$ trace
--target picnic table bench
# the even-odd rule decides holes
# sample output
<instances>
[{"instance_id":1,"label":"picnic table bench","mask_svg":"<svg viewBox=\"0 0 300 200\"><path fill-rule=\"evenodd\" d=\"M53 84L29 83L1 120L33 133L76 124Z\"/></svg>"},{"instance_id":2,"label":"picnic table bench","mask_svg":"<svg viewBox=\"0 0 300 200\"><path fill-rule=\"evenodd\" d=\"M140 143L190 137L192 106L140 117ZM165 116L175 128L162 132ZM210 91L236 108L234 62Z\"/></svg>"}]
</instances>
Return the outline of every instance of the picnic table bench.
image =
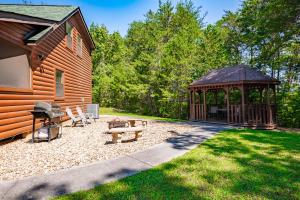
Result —
<instances>
[{"instance_id":1,"label":"picnic table bench","mask_svg":"<svg viewBox=\"0 0 300 200\"><path fill-rule=\"evenodd\" d=\"M143 127L122 127L118 128L113 128L109 129L108 133L111 133L112 135L112 143L121 143L122 135L124 133L128 132L132 132L136 135L135 136L134 140L138 140L139 137L143 137L142 136Z\"/></svg>"}]
</instances>

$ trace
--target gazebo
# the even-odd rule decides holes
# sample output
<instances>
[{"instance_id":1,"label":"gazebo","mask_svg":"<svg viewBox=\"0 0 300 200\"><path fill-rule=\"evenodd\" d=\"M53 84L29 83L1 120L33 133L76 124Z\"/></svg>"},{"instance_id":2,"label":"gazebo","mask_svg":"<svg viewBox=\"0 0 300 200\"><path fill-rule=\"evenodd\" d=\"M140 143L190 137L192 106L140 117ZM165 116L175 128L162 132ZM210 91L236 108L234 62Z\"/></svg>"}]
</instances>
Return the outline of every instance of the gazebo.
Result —
<instances>
[{"instance_id":1,"label":"gazebo","mask_svg":"<svg viewBox=\"0 0 300 200\"><path fill-rule=\"evenodd\" d=\"M245 127L267 129L271 129L276 128L276 86L280 82L251 67L246 65L235 65L237 66L227 67L212 71L200 79L195 81L189 86L190 96L190 120L197 121L206 121L224 123L235 125L240 125Z\"/></svg>"}]
</instances>

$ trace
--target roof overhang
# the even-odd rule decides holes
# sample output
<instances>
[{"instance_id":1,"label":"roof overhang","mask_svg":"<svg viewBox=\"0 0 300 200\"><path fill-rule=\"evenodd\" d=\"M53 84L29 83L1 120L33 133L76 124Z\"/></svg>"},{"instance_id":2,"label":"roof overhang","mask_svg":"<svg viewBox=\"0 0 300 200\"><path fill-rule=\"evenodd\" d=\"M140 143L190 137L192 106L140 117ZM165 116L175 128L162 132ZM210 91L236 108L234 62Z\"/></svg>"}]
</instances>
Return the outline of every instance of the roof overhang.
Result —
<instances>
[{"instance_id":1,"label":"roof overhang","mask_svg":"<svg viewBox=\"0 0 300 200\"><path fill-rule=\"evenodd\" d=\"M47 37L48 33L49 35L53 29L54 29L55 25L51 25L53 26L48 27L43 30L39 32L38 33L34 32L31 34L30 34L26 37L25 38L25 43L30 46L34 46L38 44L43 38ZM34 36L34 35L38 35L41 34L42 36L35 40L34 38L33 40L31 36L35 37Z\"/></svg>"},{"instance_id":2,"label":"roof overhang","mask_svg":"<svg viewBox=\"0 0 300 200\"><path fill-rule=\"evenodd\" d=\"M89 31L89 29L84 19L81 11L79 7L77 8L79 12L79 13L84 25L89 38L91 43L91 47L93 47L90 49L94 50L95 48L95 44L91 35Z\"/></svg>"},{"instance_id":3,"label":"roof overhang","mask_svg":"<svg viewBox=\"0 0 300 200\"><path fill-rule=\"evenodd\" d=\"M85 30L85 34L87 39L90 46L91 51L95 49L95 44L90 33L87 25L84 19L81 11L79 7L77 7L64 18L60 21L55 21L41 18L28 16L26 15L18 14L11 12L4 11L0 11L0 21L3 21L21 23L35 25L40 26L45 28L43 30L36 34L41 34L41 35L37 40L33 40L27 39L31 37L30 36L35 34L35 32L30 33L24 38L27 45L32 46L38 45L41 41L49 35L58 27L64 23L74 15L77 13L79 13L80 18L82 21Z\"/></svg>"},{"instance_id":4,"label":"roof overhang","mask_svg":"<svg viewBox=\"0 0 300 200\"><path fill-rule=\"evenodd\" d=\"M20 14L12 13L13 12L0 11L0 21L14 22L19 23L29 24L36 25L47 26L51 26L57 22L55 21L49 20L33 17Z\"/></svg>"},{"instance_id":5,"label":"roof overhang","mask_svg":"<svg viewBox=\"0 0 300 200\"><path fill-rule=\"evenodd\" d=\"M90 34L89 30L86 24L80 9L78 6L77 8L62 20L60 22L52 24L49 28L46 29L44 35L41 37L36 41L27 41L27 45L32 45L30 46L37 45L38 45L41 40L42 42L43 38L45 38L58 27L63 24L74 15L77 13L79 13L81 19L84 25L85 30L87 37L88 37L91 48L91 50L93 50L95 49L95 45L91 35Z\"/></svg>"},{"instance_id":6,"label":"roof overhang","mask_svg":"<svg viewBox=\"0 0 300 200\"><path fill-rule=\"evenodd\" d=\"M269 85L267 84L274 85L279 85L280 83L280 81L276 80L267 81L255 80L246 80L244 81L226 82L219 83L203 84L190 84L188 88L190 89L197 88L210 88L208 87L217 88L222 88L224 86L234 86L250 84L255 85Z\"/></svg>"},{"instance_id":7,"label":"roof overhang","mask_svg":"<svg viewBox=\"0 0 300 200\"><path fill-rule=\"evenodd\" d=\"M204 76L203 76L198 80L193 81L189 86L189 88L218 88L234 86L242 86L244 85L257 87L259 85L265 86L266 85L276 85L281 83L278 80L262 72L255 68L248 65L242 64L237 65L221 67L219 69L215 69L209 72Z\"/></svg>"}]
</instances>

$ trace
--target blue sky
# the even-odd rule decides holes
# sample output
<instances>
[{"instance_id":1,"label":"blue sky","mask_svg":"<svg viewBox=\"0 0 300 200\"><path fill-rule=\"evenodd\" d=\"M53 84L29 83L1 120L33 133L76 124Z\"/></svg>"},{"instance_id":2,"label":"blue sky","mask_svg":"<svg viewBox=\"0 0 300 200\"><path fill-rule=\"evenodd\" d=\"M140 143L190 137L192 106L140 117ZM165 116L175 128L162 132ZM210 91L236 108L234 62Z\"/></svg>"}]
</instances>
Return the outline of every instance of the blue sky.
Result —
<instances>
[{"instance_id":1,"label":"blue sky","mask_svg":"<svg viewBox=\"0 0 300 200\"><path fill-rule=\"evenodd\" d=\"M135 20L140 20L144 19L144 15L149 9L156 10L158 7L158 0L27 0L27 1L35 4L39 4L42 2L46 4L56 4L73 5L80 6L87 24L90 25L93 21L97 24L104 24L108 28L110 32L119 31L122 35L126 34L128 27L131 22ZM208 12L207 13L205 20L206 23L214 23L224 15L224 10L228 10L235 11L241 4L241 0L194 0L195 6L202 6L202 13ZM22 0L0 0L1 3L22 3ZM172 0L175 5L179 0Z\"/></svg>"}]
</instances>

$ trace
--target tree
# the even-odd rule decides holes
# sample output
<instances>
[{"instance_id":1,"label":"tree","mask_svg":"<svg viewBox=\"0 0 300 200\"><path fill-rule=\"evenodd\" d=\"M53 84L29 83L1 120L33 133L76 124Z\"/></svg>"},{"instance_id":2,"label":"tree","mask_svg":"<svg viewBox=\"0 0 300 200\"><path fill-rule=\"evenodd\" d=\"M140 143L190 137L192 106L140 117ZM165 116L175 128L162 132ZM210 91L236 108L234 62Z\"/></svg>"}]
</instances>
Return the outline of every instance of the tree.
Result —
<instances>
[{"instance_id":1,"label":"tree","mask_svg":"<svg viewBox=\"0 0 300 200\"><path fill-rule=\"evenodd\" d=\"M127 57L127 48L125 44L124 40L118 32L116 32L111 34L110 35L105 26L100 26L93 24L90 26L90 31L95 43L95 49L92 55L93 65L93 101L98 102L103 106L109 106L120 107L126 97L127 84L129 84L132 77L133 72L128 64Z\"/></svg>"},{"instance_id":2,"label":"tree","mask_svg":"<svg viewBox=\"0 0 300 200\"><path fill-rule=\"evenodd\" d=\"M299 39L300 31L299 27L300 5L297 0L248 0L243 2L242 6L235 14L229 13L222 19L225 26L230 30L230 34L233 39L229 44L237 47L241 53L242 61L268 73L271 76L281 81L281 85L278 89L279 94L278 109L279 124L293 126L300 126L295 122L300 120L299 116L295 113L299 111L298 105L299 85L300 58ZM287 117L286 110L289 110L290 117Z\"/></svg>"},{"instance_id":3,"label":"tree","mask_svg":"<svg viewBox=\"0 0 300 200\"><path fill-rule=\"evenodd\" d=\"M278 116L280 125L299 127L300 69L300 31L299 27L300 11L300 5L297 0L245 0L240 8L235 12L227 11L217 23L204 26L203 21L204 15L201 15L201 8L196 8L191 1L181 1L174 6L171 1L159 1L159 8L154 11L150 10L146 14L144 20L131 22L126 38L121 37L117 32L110 34L105 27L92 24L90 30L96 44L96 48L93 54L93 98L95 102L100 102L102 106L110 106L144 114L180 118L186 118L188 114L188 85L194 80L199 78L212 69L238 64L245 63L264 71L271 76L280 80L282 85L278 89L279 96L278 103Z\"/></svg>"},{"instance_id":4,"label":"tree","mask_svg":"<svg viewBox=\"0 0 300 200\"><path fill-rule=\"evenodd\" d=\"M133 22L130 26L126 40L126 44L130 50L131 55L130 60L136 71L139 78L139 84L143 89L141 93L141 102L144 106L137 106L141 109L138 111L148 114L182 118L187 116L187 89L188 85L192 80L193 73L198 66L197 59L197 50L198 46L197 42L199 39L201 31L201 21L199 8L195 8L191 1L181 2L177 4L175 9L170 1L163 2L165 3L160 2L157 12L149 11L146 15L146 20L138 22Z\"/></svg>"}]
</instances>

